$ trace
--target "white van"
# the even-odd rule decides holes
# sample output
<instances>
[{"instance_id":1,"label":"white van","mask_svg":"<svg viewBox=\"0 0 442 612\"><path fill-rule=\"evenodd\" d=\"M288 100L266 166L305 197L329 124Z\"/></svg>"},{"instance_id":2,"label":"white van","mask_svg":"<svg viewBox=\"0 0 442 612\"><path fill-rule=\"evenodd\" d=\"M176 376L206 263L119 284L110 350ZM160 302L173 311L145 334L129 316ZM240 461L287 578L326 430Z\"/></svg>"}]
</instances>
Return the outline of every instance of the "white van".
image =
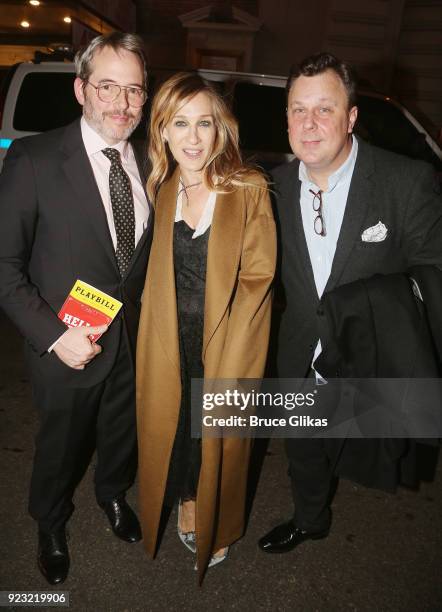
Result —
<instances>
[{"instance_id":1,"label":"white van","mask_svg":"<svg viewBox=\"0 0 442 612\"><path fill-rule=\"evenodd\" d=\"M239 124L241 146L246 156L254 155L261 165L268 168L293 158L287 137L286 120L286 77L280 76L227 72L206 69L198 72L206 79L216 83L220 91L230 102ZM364 89L357 92L358 118L355 127L356 134L373 145L414 158L425 160L434 166L442 182L442 151L436 140L436 130L429 125L425 127L413 114L397 101L380 93Z\"/></svg>"},{"instance_id":2,"label":"white van","mask_svg":"<svg viewBox=\"0 0 442 612\"><path fill-rule=\"evenodd\" d=\"M65 125L72 121L81 114L81 108L74 96L73 85L75 70L73 63L45 61L41 63L26 62L13 67L6 77L0 95L0 170L8 147L14 139ZM268 169L292 158L287 136L285 112L285 77L210 70L199 70L201 76L215 85L230 103L239 123L241 145L246 157L252 156L259 164ZM432 163L442 178L442 152L435 139L416 117L400 104L389 97L370 91L359 91L358 96L359 113L355 129L357 134L374 145ZM145 119L147 117L155 85L174 71L153 71L153 76L149 80L149 98L144 110ZM141 122L135 137L143 141L145 137L145 122Z\"/></svg>"},{"instance_id":3,"label":"white van","mask_svg":"<svg viewBox=\"0 0 442 612\"><path fill-rule=\"evenodd\" d=\"M55 62L45 62L37 64L30 62L25 62L12 67L5 78L0 95L0 170L9 145L14 139L44 131L64 125L72 121L81 114L81 108L74 96L73 83L75 76L75 68L73 63Z\"/></svg>"}]
</instances>

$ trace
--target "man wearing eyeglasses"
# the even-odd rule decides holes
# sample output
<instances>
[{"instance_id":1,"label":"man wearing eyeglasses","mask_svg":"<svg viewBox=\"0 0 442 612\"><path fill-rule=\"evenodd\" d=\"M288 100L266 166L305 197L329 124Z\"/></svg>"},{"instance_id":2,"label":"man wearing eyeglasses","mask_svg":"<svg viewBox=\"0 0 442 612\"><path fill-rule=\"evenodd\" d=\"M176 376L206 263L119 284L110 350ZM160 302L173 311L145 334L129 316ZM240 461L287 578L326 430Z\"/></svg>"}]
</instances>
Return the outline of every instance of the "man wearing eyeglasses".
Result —
<instances>
[{"instance_id":1,"label":"man wearing eyeglasses","mask_svg":"<svg viewBox=\"0 0 442 612\"><path fill-rule=\"evenodd\" d=\"M306 385L324 382L313 367L322 350L318 332L319 302L323 293L345 284L370 277L377 273L387 274L406 271L410 265L429 264L442 265L441 235L442 231L442 208L432 168L426 164L372 147L352 134L357 116L355 83L348 66L330 54L322 53L306 59L293 69L287 84L287 113L289 142L297 159L274 170L273 175L280 253L279 275L285 300L278 332L277 364L279 378L307 378ZM331 523L330 500L333 477L333 469L322 438L286 439L286 445L295 511L293 519L274 528L259 541L260 549L268 553L285 553L308 539L319 539L328 535Z\"/></svg>"},{"instance_id":2,"label":"man wearing eyeglasses","mask_svg":"<svg viewBox=\"0 0 442 612\"><path fill-rule=\"evenodd\" d=\"M49 584L56 584L65 581L70 568L65 526L74 508L72 497L96 447L97 461L94 480L97 502L104 511L116 536L129 543L142 539L137 517L125 500L125 493L133 482L136 470L136 442L134 392L134 357L141 295L144 284L152 227L152 210L144 190L146 178L129 138L141 119L143 105L146 100L146 69L142 41L135 35L115 32L95 38L76 58L75 96L83 108L83 117L69 126L14 142L7 155L0 180L0 304L24 336L31 375L34 402L40 414L40 429L37 437L29 501L30 514L38 523L38 565ZM121 301L123 308L110 326L67 328L57 315L77 278ZM103 334L96 344L89 339L91 333Z\"/></svg>"}]
</instances>

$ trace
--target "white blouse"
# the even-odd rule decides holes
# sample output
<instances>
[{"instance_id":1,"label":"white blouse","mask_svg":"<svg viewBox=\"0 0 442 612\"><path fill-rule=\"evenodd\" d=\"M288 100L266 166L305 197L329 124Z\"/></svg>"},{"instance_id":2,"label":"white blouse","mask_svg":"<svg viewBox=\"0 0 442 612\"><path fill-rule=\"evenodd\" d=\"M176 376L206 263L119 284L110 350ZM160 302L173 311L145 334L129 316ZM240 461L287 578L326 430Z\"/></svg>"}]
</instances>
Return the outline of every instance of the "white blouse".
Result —
<instances>
[{"instance_id":1,"label":"white blouse","mask_svg":"<svg viewBox=\"0 0 442 612\"><path fill-rule=\"evenodd\" d=\"M203 212L191 238L194 239L205 233L207 229L211 226L215 207L217 192L211 191L204 207ZM182 184L180 180L178 190L175 223L183 220L182 214L183 200L183 195Z\"/></svg>"}]
</instances>

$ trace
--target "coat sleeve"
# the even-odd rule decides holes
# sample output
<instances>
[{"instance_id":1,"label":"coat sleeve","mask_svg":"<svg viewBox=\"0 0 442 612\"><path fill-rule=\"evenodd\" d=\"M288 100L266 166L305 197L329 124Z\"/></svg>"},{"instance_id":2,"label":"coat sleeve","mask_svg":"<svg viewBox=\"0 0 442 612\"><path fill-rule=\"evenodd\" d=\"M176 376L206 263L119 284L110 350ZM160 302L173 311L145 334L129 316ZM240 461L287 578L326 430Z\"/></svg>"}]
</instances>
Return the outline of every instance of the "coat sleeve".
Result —
<instances>
[{"instance_id":1,"label":"coat sleeve","mask_svg":"<svg viewBox=\"0 0 442 612\"><path fill-rule=\"evenodd\" d=\"M218 378L259 378L263 376L267 354L271 319L272 283L275 274L276 256L276 233L269 195L266 188L246 188L244 194L247 213L237 285L230 308L226 338L218 372Z\"/></svg>"},{"instance_id":2,"label":"coat sleeve","mask_svg":"<svg viewBox=\"0 0 442 612\"><path fill-rule=\"evenodd\" d=\"M16 140L8 151L0 178L0 305L6 313L16 325L21 333L39 354L44 353L66 329L65 325L60 321L45 301L40 297L38 289L29 278L28 268L32 253L35 232L38 227L38 199L35 186L34 167L24 144Z\"/></svg>"},{"instance_id":3,"label":"coat sleeve","mask_svg":"<svg viewBox=\"0 0 442 612\"><path fill-rule=\"evenodd\" d=\"M424 163L414 162L417 170L404 179L410 183L406 198L407 206L404 221L404 238L403 249L406 254L408 266L419 265L434 265L442 270L442 199L440 185L436 179L434 171L430 165Z\"/></svg>"}]
</instances>

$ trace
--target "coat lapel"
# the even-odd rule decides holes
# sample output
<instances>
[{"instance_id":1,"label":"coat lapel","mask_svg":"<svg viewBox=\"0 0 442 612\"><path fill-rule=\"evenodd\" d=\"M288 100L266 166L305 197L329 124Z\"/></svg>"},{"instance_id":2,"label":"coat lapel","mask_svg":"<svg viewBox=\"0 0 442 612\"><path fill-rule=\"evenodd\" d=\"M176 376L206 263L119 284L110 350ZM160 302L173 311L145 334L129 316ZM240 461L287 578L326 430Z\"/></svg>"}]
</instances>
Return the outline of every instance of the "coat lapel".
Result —
<instances>
[{"instance_id":1,"label":"coat lapel","mask_svg":"<svg viewBox=\"0 0 442 612\"><path fill-rule=\"evenodd\" d=\"M279 222L281 235L286 236L286 239L281 242L285 243L282 250L289 250L288 242L295 255L295 261L289 261L285 255L282 264L286 269L289 265L293 267L293 274L297 266L299 266L301 277L306 279L306 288L310 295L305 297L311 303L315 303L318 299L314 276L307 244L305 236L300 205L301 185L298 175L299 161L295 161L290 167L286 185L283 185L284 195L278 193L276 197L283 197L287 200L282 203L281 212ZM286 274L290 276L290 271L286 270Z\"/></svg>"},{"instance_id":2,"label":"coat lapel","mask_svg":"<svg viewBox=\"0 0 442 612\"><path fill-rule=\"evenodd\" d=\"M113 267L118 271L117 263L112 241L104 208L91 166L85 150L81 135L80 122L76 122L67 126L61 148L64 159L62 163L62 167L76 197L76 203L83 211L85 222L89 222L93 226L99 241L108 255Z\"/></svg>"},{"instance_id":3,"label":"coat lapel","mask_svg":"<svg viewBox=\"0 0 442 612\"><path fill-rule=\"evenodd\" d=\"M300 199L301 185L297 174L296 173L294 185L294 199L291 201L294 202L294 213L293 217L294 221L294 233L295 243L301 265L307 278L308 288L315 300L317 299L317 291L310 257L306 240L305 235L301 211Z\"/></svg>"},{"instance_id":4,"label":"coat lapel","mask_svg":"<svg viewBox=\"0 0 442 612\"><path fill-rule=\"evenodd\" d=\"M358 154L351 182L341 229L338 240L335 254L329 279L325 288L324 292L329 291L339 284L340 279L344 270L356 241L360 240L360 236L364 220L368 210L372 202L372 195L373 183L370 177L374 170L371 152L366 144L358 140Z\"/></svg>"},{"instance_id":5,"label":"coat lapel","mask_svg":"<svg viewBox=\"0 0 442 612\"><path fill-rule=\"evenodd\" d=\"M203 353L204 358L207 347L226 311L229 306L230 299L234 292L234 288L240 263L242 236L245 226L245 208L242 204L243 190L238 190L232 193L217 195L215 209L211 227L208 249L208 254L206 278Z\"/></svg>"},{"instance_id":6,"label":"coat lapel","mask_svg":"<svg viewBox=\"0 0 442 612\"><path fill-rule=\"evenodd\" d=\"M179 373L180 367L177 312L176 305L176 294L173 257L173 244L174 224L179 176L179 170L176 169L170 180L163 184L158 195L155 208L156 219L154 240L152 244L150 264L148 270L148 276L150 287L150 294L144 299L149 299L157 332L162 346L170 361L175 367Z\"/></svg>"}]
</instances>

